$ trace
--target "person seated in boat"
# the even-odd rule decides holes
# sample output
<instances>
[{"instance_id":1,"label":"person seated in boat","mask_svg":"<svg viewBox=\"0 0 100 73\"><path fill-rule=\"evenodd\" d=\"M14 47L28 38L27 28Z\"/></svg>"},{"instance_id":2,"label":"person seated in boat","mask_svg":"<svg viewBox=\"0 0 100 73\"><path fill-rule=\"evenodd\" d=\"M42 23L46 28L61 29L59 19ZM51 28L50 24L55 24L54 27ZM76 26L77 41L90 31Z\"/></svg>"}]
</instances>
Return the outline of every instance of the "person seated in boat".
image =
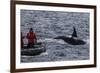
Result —
<instances>
[{"instance_id":1,"label":"person seated in boat","mask_svg":"<svg viewBox=\"0 0 100 73\"><path fill-rule=\"evenodd\" d=\"M31 27L29 31L27 34L28 43L27 47L30 48L34 48L34 44L35 45L37 40L36 35L33 31L33 29Z\"/></svg>"},{"instance_id":2,"label":"person seated in boat","mask_svg":"<svg viewBox=\"0 0 100 73\"><path fill-rule=\"evenodd\" d=\"M24 46L23 41L23 36L21 31L21 48L25 47Z\"/></svg>"}]
</instances>

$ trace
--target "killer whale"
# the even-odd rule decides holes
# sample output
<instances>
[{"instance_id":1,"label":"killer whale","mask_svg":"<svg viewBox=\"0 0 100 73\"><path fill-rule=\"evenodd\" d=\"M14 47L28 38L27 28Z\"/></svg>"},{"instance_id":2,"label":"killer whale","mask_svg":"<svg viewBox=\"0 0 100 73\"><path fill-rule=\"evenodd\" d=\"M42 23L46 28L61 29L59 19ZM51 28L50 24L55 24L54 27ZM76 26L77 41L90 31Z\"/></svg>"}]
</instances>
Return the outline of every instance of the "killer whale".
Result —
<instances>
[{"instance_id":1,"label":"killer whale","mask_svg":"<svg viewBox=\"0 0 100 73\"><path fill-rule=\"evenodd\" d=\"M71 37L61 36L56 37L53 39L61 39L65 41L65 42L70 44L73 45L84 45L86 42L80 39L78 39L77 33L75 27L73 27L73 32Z\"/></svg>"}]
</instances>

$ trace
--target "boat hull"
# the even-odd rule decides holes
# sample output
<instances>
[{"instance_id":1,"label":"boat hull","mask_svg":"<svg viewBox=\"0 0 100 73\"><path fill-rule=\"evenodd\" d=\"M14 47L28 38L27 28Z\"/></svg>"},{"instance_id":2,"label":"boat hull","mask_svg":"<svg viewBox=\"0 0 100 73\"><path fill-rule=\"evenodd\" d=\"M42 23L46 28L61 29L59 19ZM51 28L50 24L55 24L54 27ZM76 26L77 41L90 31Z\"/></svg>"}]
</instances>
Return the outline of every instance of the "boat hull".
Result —
<instances>
[{"instance_id":1,"label":"boat hull","mask_svg":"<svg viewBox=\"0 0 100 73\"><path fill-rule=\"evenodd\" d=\"M46 49L42 48L34 49L36 48L32 48L28 49L25 49L21 50L21 55L30 56L40 55L42 53L46 51Z\"/></svg>"}]
</instances>

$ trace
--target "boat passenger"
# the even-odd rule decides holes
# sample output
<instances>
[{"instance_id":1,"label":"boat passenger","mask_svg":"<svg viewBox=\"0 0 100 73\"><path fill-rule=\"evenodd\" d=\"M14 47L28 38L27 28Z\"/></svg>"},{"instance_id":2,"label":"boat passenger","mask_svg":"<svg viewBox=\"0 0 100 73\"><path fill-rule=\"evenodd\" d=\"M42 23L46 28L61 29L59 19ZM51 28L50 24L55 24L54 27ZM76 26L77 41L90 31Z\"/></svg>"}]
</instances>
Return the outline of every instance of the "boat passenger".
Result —
<instances>
[{"instance_id":1,"label":"boat passenger","mask_svg":"<svg viewBox=\"0 0 100 73\"><path fill-rule=\"evenodd\" d=\"M29 31L27 34L28 43L27 47L30 48L34 48L34 44L35 45L37 40L36 35L33 31L33 29L31 27Z\"/></svg>"}]
</instances>

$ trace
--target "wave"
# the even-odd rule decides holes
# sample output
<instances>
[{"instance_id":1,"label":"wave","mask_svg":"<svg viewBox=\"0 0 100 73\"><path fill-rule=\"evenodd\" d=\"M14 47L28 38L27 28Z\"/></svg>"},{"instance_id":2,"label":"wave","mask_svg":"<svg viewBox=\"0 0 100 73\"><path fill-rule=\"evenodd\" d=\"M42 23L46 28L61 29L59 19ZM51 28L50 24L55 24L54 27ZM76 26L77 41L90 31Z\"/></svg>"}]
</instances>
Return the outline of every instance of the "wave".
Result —
<instances>
[{"instance_id":1,"label":"wave","mask_svg":"<svg viewBox=\"0 0 100 73\"><path fill-rule=\"evenodd\" d=\"M90 39L88 37L87 39L83 39L83 41L87 42L85 43L88 44L90 43Z\"/></svg>"},{"instance_id":2,"label":"wave","mask_svg":"<svg viewBox=\"0 0 100 73\"><path fill-rule=\"evenodd\" d=\"M47 50L46 52L41 53L40 56L47 56L48 54Z\"/></svg>"}]
</instances>

